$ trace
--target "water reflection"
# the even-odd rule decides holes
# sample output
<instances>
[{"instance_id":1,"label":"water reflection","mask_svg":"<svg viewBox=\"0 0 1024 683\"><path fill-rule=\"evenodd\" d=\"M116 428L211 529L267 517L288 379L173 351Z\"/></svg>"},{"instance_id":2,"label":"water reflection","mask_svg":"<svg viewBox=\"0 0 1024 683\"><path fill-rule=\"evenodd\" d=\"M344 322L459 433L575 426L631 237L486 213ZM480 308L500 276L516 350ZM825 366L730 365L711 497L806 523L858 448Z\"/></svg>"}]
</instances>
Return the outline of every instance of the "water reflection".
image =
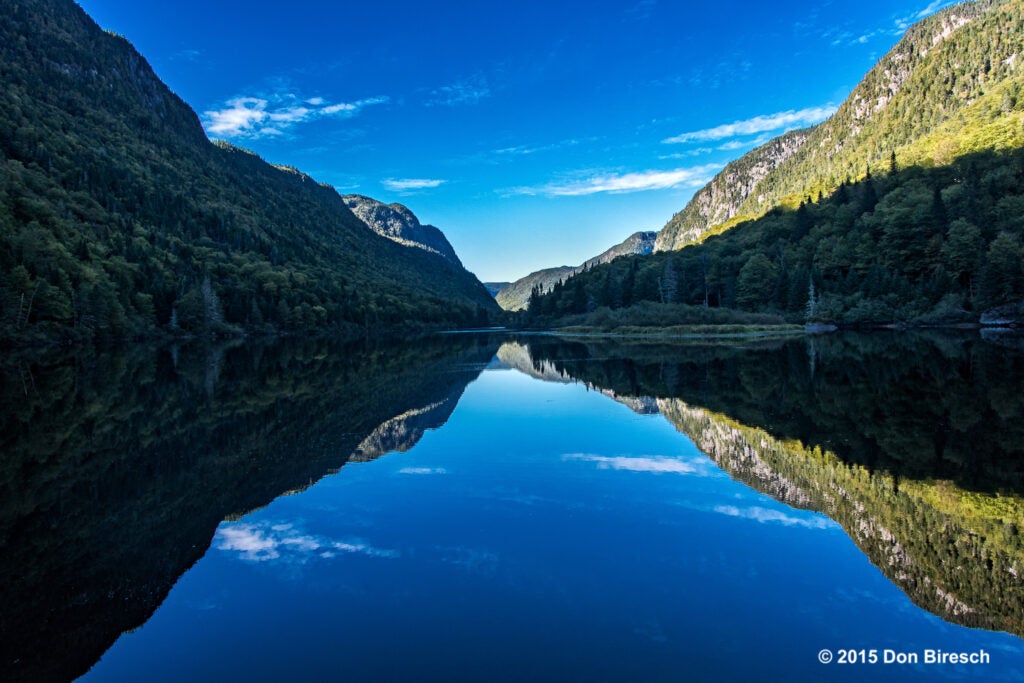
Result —
<instances>
[{"instance_id":1,"label":"water reflection","mask_svg":"<svg viewBox=\"0 0 1024 683\"><path fill-rule=\"evenodd\" d=\"M497 345L478 337L456 337L399 345L335 345L313 342L157 349L143 346L100 354L8 354L0 370L0 605L0 681L64 681L84 673L121 633L146 622L181 574L203 556L211 542L253 562L284 557L299 562L310 555L351 554L389 558L392 549L374 547L352 538L320 538L289 524L266 527L241 524L216 531L224 518L236 519L286 493L300 491L352 459L368 460L393 450L407 450L428 430L444 424L465 388L493 357Z\"/></svg>"},{"instance_id":2,"label":"water reflection","mask_svg":"<svg viewBox=\"0 0 1024 683\"><path fill-rule=\"evenodd\" d=\"M818 680L817 646L910 643L958 648L963 641L1007 648L998 676L1010 677L1020 640L928 622L891 584L948 622L1024 634L1022 483L1024 479L1024 354L1013 340L984 341L974 336L834 335L827 337L737 345L663 345L455 336L407 344L338 346L315 342L130 350L93 355L7 356L0 366L0 599L0 680L68 680L88 670L121 633L154 619L116 645L90 675L94 680L122 680L145 673L180 681L197 656L198 678L324 678L343 654L352 679L445 677L472 672L519 681L552 670L576 679L678 680L682 671L707 680ZM324 480L348 462L375 461ZM522 658L542 643L550 659ZM847 535L889 579L874 572ZM197 613L217 615L200 627ZM629 407L631 413L576 383ZM394 642L410 651L396 658Z\"/></svg>"},{"instance_id":3,"label":"water reflection","mask_svg":"<svg viewBox=\"0 0 1024 683\"><path fill-rule=\"evenodd\" d=\"M660 412L729 475L790 506L823 512L838 523L889 579L902 588L915 603L952 622L1024 635L1024 540L1021 536L1024 513L1024 354L1006 337L991 343L969 336L872 335L844 335L743 345L624 345L598 341L565 343L537 337L510 343L514 348L501 350L502 357L530 361L524 371L580 380L641 412ZM778 512L724 506L722 514L787 523Z\"/></svg>"},{"instance_id":4,"label":"water reflection","mask_svg":"<svg viewBox=\"0 0 1024 683\"><path fill-rule=\"evenodd\" d=\"M297 528L294 523L265 523L252 524L240 522L221 526L215 534L214 545L220 551L235 551L242 560L253 562L281 561L301 564L314 557L331 559L341 554L356 554L374 557L399 557L399 551L376 548L360 540L340 540L310 535Z\"/></svg>"}]
</instances>

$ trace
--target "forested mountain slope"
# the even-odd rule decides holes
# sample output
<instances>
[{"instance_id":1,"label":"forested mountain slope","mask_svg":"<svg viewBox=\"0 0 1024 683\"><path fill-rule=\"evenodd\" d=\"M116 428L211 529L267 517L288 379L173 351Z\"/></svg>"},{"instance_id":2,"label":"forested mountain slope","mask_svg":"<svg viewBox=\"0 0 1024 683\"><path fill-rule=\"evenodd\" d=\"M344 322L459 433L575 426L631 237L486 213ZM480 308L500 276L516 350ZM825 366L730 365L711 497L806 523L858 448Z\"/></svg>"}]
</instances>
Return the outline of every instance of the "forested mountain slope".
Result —
<instances>
[{"instance_id":1,"label":"forested mountain slope","mask_svg":"<svg viewBox=\"0 0 1024 683\"><path fill-rule=\"evenodd\" d=\"M746 168L763 159L783 159L754 183L735 181L736 169L730 165L659 233L658 250L678 249L779 206L795 208L802 199L834 191L843 181L863 178L869 167L877 171L888 168L894 152L901 165L942 165L963 154L989 150L998 151L1024 146L1024 69L1020 68L1024 53L1024 3L1020 0L981 0L959 4L927 18L911 27L897 45L870 71L833 116L809 131L789 134L807 138L799 145L786 144L787 156L776 151L787 136L772 141L735 163ZM747 181L760 174L744 176Z\"/></svg>"},{"instance_id":2,"label":"forested mountain slope","mask_svg":"<svg viewBox=\"0 0 1024 683\"><path fill-rule=\"evenodd\" d=\"M1024 319L1024 148L1010 152L970 154L945 167L896 169L841 186L834 194L819 201L802 203L796 210L777 209L683 250L620 259L575 276L549 293L531 300L527 318L537 324L581 323L602 326L655 326L722 321L717 308L744 315L769 314L791 322L828 322L842 325L951 324Z\"/></svg>"},{"instance_id":3,"label":"forested mountain slope","mask_svg":"<svg viewBox=\"0 0 1024 683\"><path fill-rule=\"evenodd\" d=\"M655 251L663 251L698 242L707 236L712 229L727 224L739 214L740 208L763 180L782 163L791 157L806 141L811 131L807 129L784 134L755 149L729 164L693 197L684 209L675 215L657 236Z\"/></svg>"},{"instance_id":4,"label":"forested mountain slope","mask_svg":"<svg viewBox=\"0 0 1024 683\"><path fill-rule=\"evenodd\" d=\"M132 336L169 328L197 334L249 329L288 330L371 328L411 324L459 324L484 319L496 305L478 281L457 264L422 250L399 245L370 231L346 206L336 191L293 169L274 167L242 149L209 142L194 112L165 86L127 40L103 31L71 0L23 0L5 5L0 19L0 337L14 341Z\"/></svg>"},{"instance_id":5,"label":"forested mountain slope","mask_svg":"<svg viewBox=\"0 0 1024 683\"><path fill-rule=\"evenodd\" d=\"M623 346L620 340L593 340L572 344L533 335L522 353L527 368L543 367L557 381L577 380L647 414L658 411L722 469L749 486L791 506L820 511L839 523L868 558L918 605L953 623L1024 634L1024 586L1017 577L1024 562L1024 542L1019 531L1024 477L1024 435L1019 420L1022 396L1017 389L1024 356L973 336L848 333L745 345L646 341Z\"/></svg>"},{"instance_id":6,"label":"forested mountain slope","mask_svg":"<svg viewBox=\"0 0 1024 683\"><path fill-rule=\"evenodd\" d=\"M601 254L588 260L576 267L563 266L536 271L501 289L496 297L498 303L504 310L515 311L525 309L534 290L549 291L558 283L567 279L576 273L613 260L621 256L634 255L645 255L653 252L657 233L651 232L637 232L619 244L612 247Z\"/></svg>"}]
</instances>

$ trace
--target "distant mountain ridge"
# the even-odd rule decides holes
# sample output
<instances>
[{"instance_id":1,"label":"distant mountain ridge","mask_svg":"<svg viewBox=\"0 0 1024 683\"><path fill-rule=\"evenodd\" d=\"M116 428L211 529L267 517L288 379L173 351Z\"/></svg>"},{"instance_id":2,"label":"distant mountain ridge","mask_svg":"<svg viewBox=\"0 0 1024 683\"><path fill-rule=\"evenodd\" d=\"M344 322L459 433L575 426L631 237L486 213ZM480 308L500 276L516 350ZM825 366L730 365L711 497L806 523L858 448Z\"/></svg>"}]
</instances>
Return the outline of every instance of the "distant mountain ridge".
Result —
<instances>
[{"instance_id":1,"label":"distant mountain ridge","mask_svg":"<svg viewBox=\"0 0 1024 683\"><path fill-rule=\"evenodd\" d=\"M805 197L833 191L847 179L860 179L869 168L887 169L894 152L899 164L942 164L968 152L1014 148L1021 143L1020 116L1012 112L1024 80L1019 64L1024 57L1024 15L1021 0L980 0L962 3L932 15L909 28L903 38L870 71L831 118L811 129L784 134L729 165L660 231L657 251L676 250L779 206L795 208ZM1003 121L994 121L993 114L1003 114Z\"/></svg>"},{"instance_id":2,"label":"distant mountain ridge","mask_svg":"<svg viewBox=\"0 0 1024 683\"><path fill-rule=\"evenodd\" d=\"M621 256L632 255L645 255L653 253L658 232L638 232L631 235L619 244L612 247L596 257L589 259L577 267L563 266L540 270L523 277L500 290L496 297L498 303L504 310L515 311L525 309L533 289L539 285L546 292L558 282L567 279L577 272L609 262Z\"/></svg>"},{"instance_id":3,"label":"distant mountain ridge","mask_svg":"<svg viewBox=\"0 0 1024 683\"><path fill-rule=\"evenodd\" d=\"M413 212L403 205L396 203L386 205L378 200L358 194L342 195L346 206L369 227L378 234L402 245L414 247L442 256L460 267L463 265L442 231L434 226L421 224Z\"/></svg>"},{"instance_id":4,"label":"distant mountain ridge","mask_svg":"<svg viewBox=\"0 0 1024 683\"><path fill-rule=\"evenodd\" d=\"M483 283L485 287L491 295L495 297L503 290L513 283L509 282L486 282Z\"/></svg>"}]
</instances>

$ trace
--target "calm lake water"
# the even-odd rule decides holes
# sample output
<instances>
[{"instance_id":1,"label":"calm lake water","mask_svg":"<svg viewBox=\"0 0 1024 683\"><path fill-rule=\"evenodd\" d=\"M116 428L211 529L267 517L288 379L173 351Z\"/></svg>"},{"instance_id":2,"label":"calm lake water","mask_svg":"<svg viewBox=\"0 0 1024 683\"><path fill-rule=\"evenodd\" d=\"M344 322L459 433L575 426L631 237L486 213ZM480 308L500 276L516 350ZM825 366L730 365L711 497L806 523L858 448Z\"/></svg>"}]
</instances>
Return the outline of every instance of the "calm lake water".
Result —
<instances>
[{"instance_id":1,"label":"calm lake water","mask_svg":"<svg viewBox=\"0 0 1024 683\"><path fill-rule=\"evenodd\" d=\"M1015 339L876 334L744 343L636 344L530 337L453 335L406 345L338 345L304 342L212 348L146 349L83 356L10 356L3 365L0 598L0 679L19 681L497 681L1023 681L1024 665L1024 347ZM987 663L944 665L924 663L927 650L984 654ZM886 653L918 657L918 663L884 664Z\"/></svg>"}]
</instances>

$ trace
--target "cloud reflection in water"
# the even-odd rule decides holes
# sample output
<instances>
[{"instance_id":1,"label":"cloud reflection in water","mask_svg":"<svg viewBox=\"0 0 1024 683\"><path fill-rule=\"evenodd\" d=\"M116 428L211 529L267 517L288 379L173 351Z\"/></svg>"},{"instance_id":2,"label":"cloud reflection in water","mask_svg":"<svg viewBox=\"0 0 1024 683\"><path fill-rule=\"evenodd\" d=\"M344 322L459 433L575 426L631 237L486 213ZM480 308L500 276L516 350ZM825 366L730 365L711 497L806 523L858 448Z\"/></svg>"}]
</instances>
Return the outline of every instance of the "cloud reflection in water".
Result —
<instances>
[{"instance_id":1,"label":"cloud reflection in water","mask_svg":"<svg viewBox=\"0 0 1024 683\"><path fill-rule=\"evenodd\" d=\"M567 461L571 460L596 463L599 469L611 469L623 471L655 473L660 474L669 473L702 477L713 476L720 471L705 459L691 458L686 459L666 456L605 456L590 454L566 454L562 458Z\"/></svg>"},{"instance_id":2,"label":"cloud reflection in water","mask_svg":"<svg viewBox=\"0 0 1024 683\"><path fill-rule=\"evenodd\" d=\"M238 522L224 524L217 530L214 542L218 550L238 553L238 558L245 561L256 562L280 561L290 563L304 563L314 556L329 559L341 554L356 554L373 557L392 558L399 556L398 551L376 548L360 540L338 540L302 533L291 524L250 523Z\"/></svg>"},{"instance_id":3,"label":"cloud reflection in water","mask_svg":"<svg viewBox=\"0 0 1024 683\"><path fill-rule=\"evenodd\" d=\"M813 529L820 529L839 528L838 524L823 516L819 515L804 517L789 515L782 511L756 506L742 509L731 505L722 505L714 507L714 512L728 516L752 520L761 523L777 523L787 526L801 526Z\"/></svg>"}]
</instances>

